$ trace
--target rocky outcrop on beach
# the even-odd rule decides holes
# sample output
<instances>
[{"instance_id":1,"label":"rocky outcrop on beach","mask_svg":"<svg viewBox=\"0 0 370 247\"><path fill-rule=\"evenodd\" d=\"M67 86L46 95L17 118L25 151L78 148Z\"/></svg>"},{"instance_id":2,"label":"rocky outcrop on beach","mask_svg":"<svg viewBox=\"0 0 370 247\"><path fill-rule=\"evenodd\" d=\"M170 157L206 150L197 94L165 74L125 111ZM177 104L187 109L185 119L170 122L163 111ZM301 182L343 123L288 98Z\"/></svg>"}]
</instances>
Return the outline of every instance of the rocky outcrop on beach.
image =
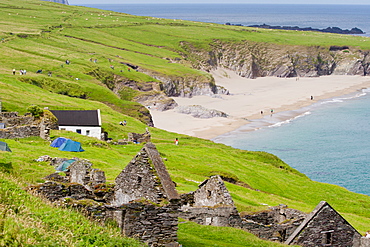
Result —
<instances>
[{"instance_id":1,"label":"rocky outcrop on beach","mask_svg":"<svg viewBox=\"0 0 370 247\"><path fill-rule=\"evenodd\" d=\"M188 114L196 118L204 118L202 119L217 117L227 117L229 116L225 113L221 111L213 109L207 109L202 106L198 105L190 105L188 106L180 106L176 108L176 111L180 113L187 114Z\"/></svg>"},{"instance_id":2,"label":"rocky outcrop on beach","mask_svg":"<svg viewBox=\"0 0 370 247\"><path fill-rule=\"evenodd\" d=\"M291 46L267 43L247 41L231 43L215 40L210 44L211 50L202 50L194 46L190 43L182 42L182 48L188 52L183 54L185 59L192 62L193 67L207 72L219 68L226 68L235 71L238 75L248 78L253 78L269 76L284 77L312 77L328 75L361 75L365 76L370 74L370 51L363 51L358 49L345 46L341 47L335 46L330 47L310 46Z\"/></svg>"}]
</instances>

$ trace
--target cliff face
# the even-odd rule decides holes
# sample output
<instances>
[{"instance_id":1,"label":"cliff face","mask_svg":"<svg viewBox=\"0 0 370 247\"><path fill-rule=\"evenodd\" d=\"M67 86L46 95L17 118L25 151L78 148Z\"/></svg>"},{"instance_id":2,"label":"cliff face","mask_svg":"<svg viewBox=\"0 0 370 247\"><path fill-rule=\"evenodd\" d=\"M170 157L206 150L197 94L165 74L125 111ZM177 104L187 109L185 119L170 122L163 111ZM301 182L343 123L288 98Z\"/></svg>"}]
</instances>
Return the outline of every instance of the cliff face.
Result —
<instances>
[{"instance_id":1,"label":"cliff face","mask_svg":"<svg viewBox=\"0 0 370 247\"><path fill-rule=\"evenodd\" d=\"M43 1L47 1L52 2L59 3L67 5L69 5L68 0L41 0Z\"/></svg>"},{"instance_id":2,"label":"cliff face","mask_svg":"<svg viewBox=\"0 0 370 247\"><path fill-rule=\"evenodd\" d=\"M196 48L190 43L182 43L182 46L186 52L184 55L185 59L191 61L194 68L207 71L221 67L230 69L236 72L242 77L253 78L268 76L287 77L310 77L326 75L370 75L370 51L363 51L346 47L333 49L323 47L303 46L290 46L262 43L258 43L247 41L237 43L232 41L228 43L219 41L215 41L210 45L212 50L201 50Z\"/></svg>"},{"instance_id":3,"label":"cliff face","mask_svg":"<svg viewBox=\"0 0 370 247\"><path fill-rule=\"evenodd\" d=\"M326 75L370 75L370 51L364 51L345 46L341 47L335 46L330 47L308 46L295 46L281 45L247 41L241 42L224 42L216 40L210 44L210 48L206 50L197 48L191 43L184 42L180 43L184 51L182 55L184 60L191 63L193 68L207 72L219 68L226 68L234 71L240 76L253 79L253 78L269 76L284 77L314 77ZM149 71L141 71L161 81L159 85L161 91L168 96L192 97L198 95L228 94L227 89L217 86L211 76L200 76L196 77L186 76L168 76L161 74L159 75Z\"/></svg>"}]
</instances>

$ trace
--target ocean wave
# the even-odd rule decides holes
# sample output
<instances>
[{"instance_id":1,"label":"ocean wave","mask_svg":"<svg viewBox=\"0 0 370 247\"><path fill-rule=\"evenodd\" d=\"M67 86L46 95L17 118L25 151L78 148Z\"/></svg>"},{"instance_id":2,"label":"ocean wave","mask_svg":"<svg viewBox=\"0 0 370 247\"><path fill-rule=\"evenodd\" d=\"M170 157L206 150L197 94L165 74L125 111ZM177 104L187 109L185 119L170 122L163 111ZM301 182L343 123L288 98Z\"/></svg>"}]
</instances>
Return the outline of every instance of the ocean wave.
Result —
<instances>
[{"instance_id":1,"label":"ocean wave","mask_svg":"<svg viewBox=\"0 0 370 247\"><path fill-rule=\"evenodd\" d=\"M367 92L370 92L370 89L363 89L360 93L350 94L343 97L337 98L332 98L328 100L324 100L320 102L319 101L319 105L329 104L330 103L343 103L344 101L353 99L365 96L366 94L367 96Z\"/></svg>"},{"instance_id":2,"label":"ocean wave","mask_svg":"<svg viewBox=\"0 0 370 247\"><path fill-rule=\"evenodd\" d=\"M310 115L311 113L312 112L309 111L305 112L302 114L296 116L292 118L279 122L276 123L268 126L269 128L274 127L279 127L283 125L283 124L287 124L301 117L303 117L307 115Z\"/></svg>"}]
</instances>

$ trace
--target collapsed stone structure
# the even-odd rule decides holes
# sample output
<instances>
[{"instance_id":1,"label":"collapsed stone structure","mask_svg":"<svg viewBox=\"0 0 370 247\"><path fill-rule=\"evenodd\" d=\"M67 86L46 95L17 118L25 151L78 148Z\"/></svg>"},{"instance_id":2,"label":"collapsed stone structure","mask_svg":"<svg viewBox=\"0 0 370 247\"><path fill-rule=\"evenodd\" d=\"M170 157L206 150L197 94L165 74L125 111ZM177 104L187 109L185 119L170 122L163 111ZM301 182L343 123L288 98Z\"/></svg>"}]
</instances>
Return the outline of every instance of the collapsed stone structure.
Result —
<instances>
[{"instance_id":1,"label":"collapsed stone structure","mask_svg":"<svg viewBox=\"0 0 370 247\"><path fill-rule=\"evenodd\" d=\"M55 173L45 178L47 180L44 184L30 187L32 191L43 195L51 201L68 205L80 209L93 219L104 222L109 221L115 221L121 229L123 235L137 238L150 246L158 246L175 247L180 246L177 242L179 196L160 156L155 146L151 143L147 143L126 167L117 178L114 186L106 184L104 172L96 169L91 169L91 163L86 160L78 160L72 163L65 177ZM55 162L50 163L55 166Z\"/></svg>"},{"instance_id":2,"label":"collapsed stone structure","mask_svg":"<svg viewBox=\"0 0 370 247\"><path fill-rule=\"evenodd\" d=\"M150 133L147 128L146 130L147 131L142 134L136 133L131 132L133 133L128 133L128 142L139 143L144 143L149 142L151 141L151 137Z\"/></svg>"},{"instance_id":3,"label":"collapsed stone structure","mask_svg":"<svg viewBox=\"0 0 370 247\"><path fill-rule=\"evenodd\" d=\"M240 227L241 225L241 218L227 189L223 181L220 176L216 175L200 184L197 190L181 196L181 206L179 216L182 218L193 221L199 224L206 225Z\"/></svg>"},{"instance_id":4,"label":"collapsed stone structure","mask_svg":"<svg viewBox=\"0 0 370 247\"><path fill-rule=\"evenodd\" d=\"M364 238L342 217L326 202L321 202L309 215L294 209L290 209L285 205L280 205L258 213L240 216L228 191L221 177L217 175L213 176L201 183L196 191L179 196L160 156L155 146L151 143L147 143L118 176L115 181L115 185L106 184L104 172L93 168L89 161L76 159L70 166L64 177L56 172L45 178L48 182L29 188L33 191L43 195L50 200L80 209L93 219L103 222L110 221L115 221L124 235L137 238L150 246L158 246L175 247L180 246L177 242L178 217L193 221L199 224L240 228L248 231L263 239L310 247L315 246L339 246L370 247L370 239ZM58 162L66 159L46 159L51 161L51 165L57 166Z\"/></svg>"},{"instance_id":5,"label":"collapsed stone structure","mask_svg":"<svg viewBox=\"0 0 370 247\"><path fill-rule=\"evenodd\" d=\"M322 201L317 206L294 232L285 242L287 244L295 244L309 247L320 246L360 246L361 242L361 235L337 212L326 202Z\"/></svg>"},{"instance_id":6,"label":"collapsed stone structure","mask_svg":"<svg viewBox=\"0 0 370 247\"><path fill-rule=\"evenodd\" d=\"M122 172L116 177L115 196L114 201L112 201L112 205L120 205L129 203L131 201L142 199L151 201L155 203L160 203L165 200L179 199L179 196L175 188L175 185L171 179L159 154L153 143L147 143L135 157L130 162Z\"/></svg>"},{"instance_id":7,"label":"collapsed stone structure","mask_svg":"<svg viewBox=\"0 0 370 247\"><path fill-rule=\"evenodd\" d=\"M0 113L0 122L4 128L0 128L0 138L5 139L24 138L34 136L39 136L44 139L49 140L49 135L50 129L52 129L56 124L53 118L51 113L48 115L49 111L44 111L44 118L38 119L34 118L30 113L27 113L23 116L19 116L17 112L4 112Z\"/></svg>"},{"instance_id":8,"label":"collapsed stone structure","mask_svg":"<svg viewBox=\"0 0 370 247\"><path fill-rule=\"evenodd\" d=\"M258 213L246 215L242 217L243 222L242 224L242 228L252 233L258 237L264 239L274 241L284 242L295 230L303 221L307 215L299 210L289 208L285 205L280 205L275 207L271 207L267 210Z\"/></svg>"}]
</instances>

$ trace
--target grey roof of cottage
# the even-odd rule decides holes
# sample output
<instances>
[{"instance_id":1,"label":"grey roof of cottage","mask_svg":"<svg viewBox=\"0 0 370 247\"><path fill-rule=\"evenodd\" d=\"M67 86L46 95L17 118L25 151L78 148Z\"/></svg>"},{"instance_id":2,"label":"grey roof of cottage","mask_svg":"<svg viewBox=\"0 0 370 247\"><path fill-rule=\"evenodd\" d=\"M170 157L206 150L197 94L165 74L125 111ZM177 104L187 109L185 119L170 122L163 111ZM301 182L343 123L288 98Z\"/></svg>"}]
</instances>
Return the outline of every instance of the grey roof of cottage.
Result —
<instances>
[{"instance_id":1,"label":"grey roof of cottage","mask_svg":"<svg viewBox=\"0 0 370 247\"><path fill-rule=\"evenodd\" d=\"M304 229L320 212L325 206L328 206L333 210L350 226L357 232L357 230L356 229L352 227L352 225L347 222L335 209L330 206L330 204L325 201L321 201L315 208L306 218L301 224L285 242L284 244L290 245L292 242Z\"/></svg>"},{"instance_id":2,"label":"grey roof of cottage","mask_svg":"<svg viewBox=\"0 0 370 247\"><path fill-rule=\"evenodd\" d=\"M51 110L52 113L57 117L59 126L99 126L101 125L100 118L100 114L99 110Z\"/></svg>"},{"instance_id":3,"label":"grey roof of cottage","mask_svg":"<svg viewBox=\"0 0 370 247\"><path fill-rule=\"evenodd\" d=\"M178 199L180 198L173 182L158 151L153 143L147 143L143 148L147 153L152 162L160 180L164 190L166 193L169 199Z\"/></svg>"}]
</instances>

